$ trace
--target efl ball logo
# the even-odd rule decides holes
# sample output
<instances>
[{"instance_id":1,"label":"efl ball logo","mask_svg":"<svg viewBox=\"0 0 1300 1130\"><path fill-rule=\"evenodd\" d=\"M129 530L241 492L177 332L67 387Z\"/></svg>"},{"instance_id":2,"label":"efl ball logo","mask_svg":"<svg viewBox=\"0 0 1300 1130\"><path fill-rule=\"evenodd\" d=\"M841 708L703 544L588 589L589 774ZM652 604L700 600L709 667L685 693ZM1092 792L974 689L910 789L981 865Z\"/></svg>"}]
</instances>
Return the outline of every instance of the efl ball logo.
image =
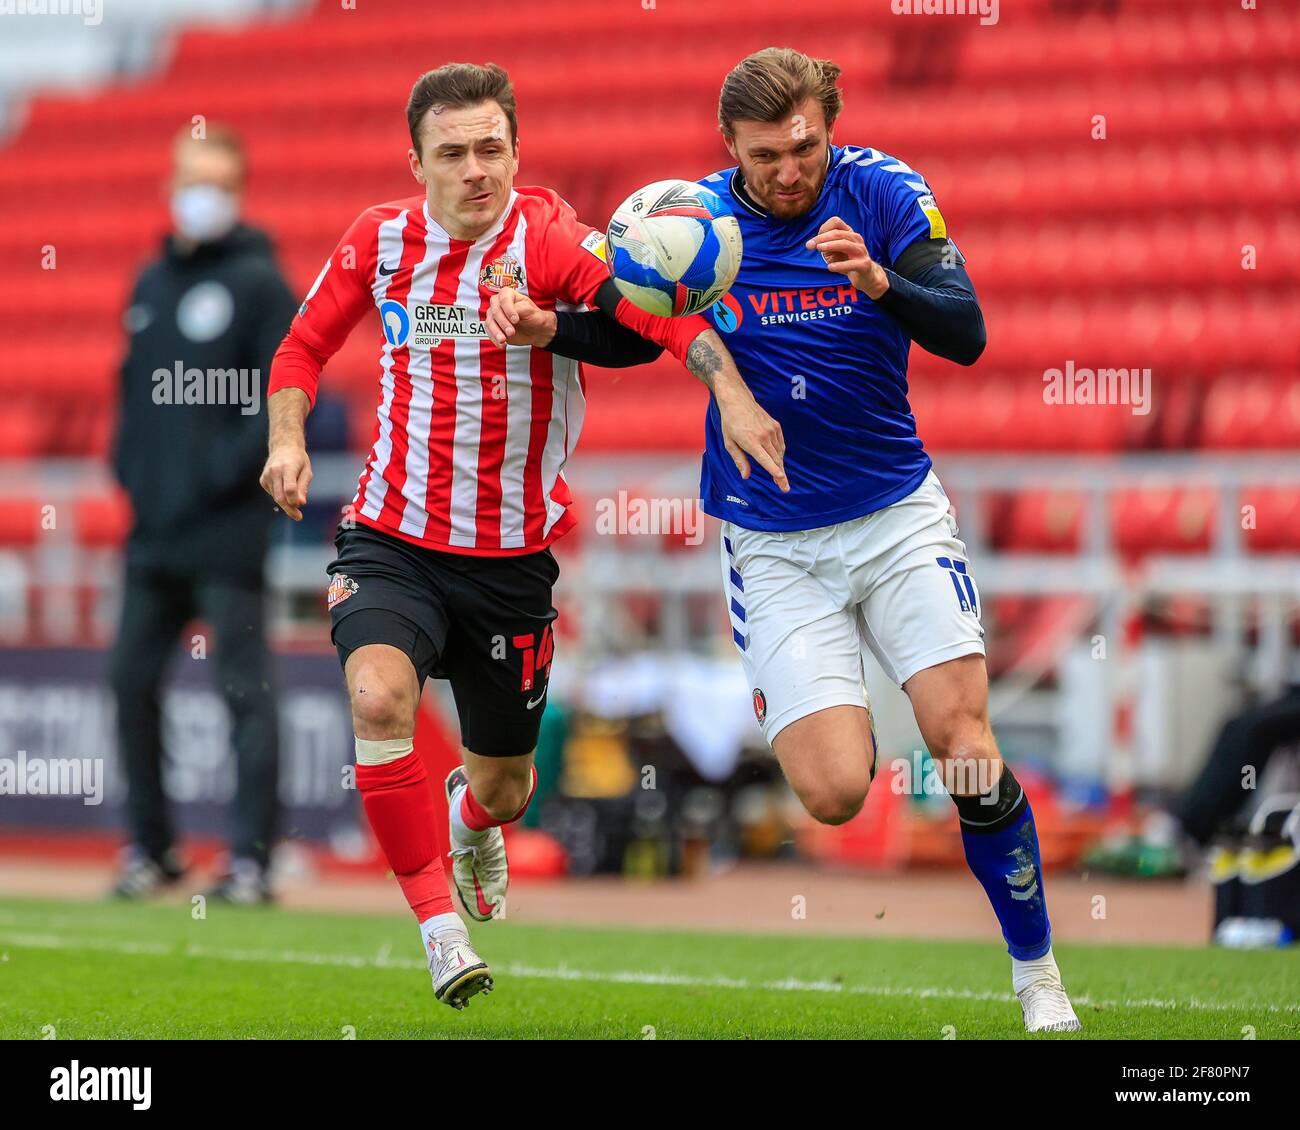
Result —
<instances>
[{"instance_id":1,"label":"efl ball logo","mask_svg":"<svg viewBox=\"0 0 1300 1130\"><path fill-rule=\"evenodd\" d=\"M741 264L742 246L739 224L726 203L715 192L683 179L654 182L629 196L612 215L607 232L607 262L618 291L640 309L658 316L684 316L698 313L717 303L732 286Z\"/></svg>"}]
</instances>

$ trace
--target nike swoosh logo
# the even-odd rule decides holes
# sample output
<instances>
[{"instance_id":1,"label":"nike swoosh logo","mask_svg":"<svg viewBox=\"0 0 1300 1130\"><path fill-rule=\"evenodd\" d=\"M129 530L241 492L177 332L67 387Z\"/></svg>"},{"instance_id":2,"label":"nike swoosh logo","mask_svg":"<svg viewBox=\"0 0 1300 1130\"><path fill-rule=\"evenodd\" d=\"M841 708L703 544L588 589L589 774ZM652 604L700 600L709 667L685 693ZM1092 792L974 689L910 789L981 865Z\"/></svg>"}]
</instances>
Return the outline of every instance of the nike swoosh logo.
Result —
<instances>
[{"instance_id":1,"label":"nike swoosh logo","mask_svg":"<svg viewBox=\"0 0 1300 1130\"><path fill-rule=\"evenodd\" d=\"M387 276L393 274L399 269L400 265L395 266L388 268L381 262L378 266L378 273L383 276Z\"/></svg>"},{"instance_id":2,"label":"nike swoosh logo","mask_svg":"<svg viewBox=\"0 0 1300 1130\"><path fill-rule=\"evenodd\" d=\"M477 905L479 913L485 916L491 916L494 910L493 906L485 901L483 894L476 876L474 876L474 887Z\"/></svg>"},{"instance_id":3,"label":"nike swoosh logo","mask_svg":"<svg viewBox=\"0 0 1300 1130\"><path fill-rule=\"evenodd\" d=\"M529 700L526 705L526 709L531 710L535 708L546 696L546 692L545 690L535 699Z\"/></svg>"}]
</instances>

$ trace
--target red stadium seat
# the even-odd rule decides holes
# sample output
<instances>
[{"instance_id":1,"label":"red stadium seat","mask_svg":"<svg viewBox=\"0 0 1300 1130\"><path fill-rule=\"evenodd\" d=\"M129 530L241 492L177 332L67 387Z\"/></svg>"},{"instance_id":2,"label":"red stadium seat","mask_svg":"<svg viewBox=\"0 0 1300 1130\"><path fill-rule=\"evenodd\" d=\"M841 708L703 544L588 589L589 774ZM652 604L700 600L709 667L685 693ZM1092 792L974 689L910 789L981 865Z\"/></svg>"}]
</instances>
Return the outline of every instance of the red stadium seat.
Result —
<instances>
[{"instance_id":1,"label":"red stadium seat","mask_svg":"<svg viewBox=\"0 0 1300 1130\"><path fill-rule=\"evenodd\" d=\"M124 492L118 492L78 499L75 505L74 517L77 539L82 546L89 548L115 548L123 543L130 528L132 519L130 503Z\"/></svg>"},{"instance_id":2,"label":"red stadium seat","mask_svg":"<svg viewBox=\"0 0 1300 1130\"><path fill-rule=\"evenodd\" d=\"M1244 542L1251 552L1300 552L1300 488L1284 488L1263 485L1244 489L1240 497Z\"/></svg>"},{"instance_id":3,"label":"red stadium seat","mask_svg":"<svg viewBox=\"0 0 1300 1130\"><path fill-rule=\"evenodd\" d=\"M1216 493L1210 489L1169 487L1133 489L1117 492L1112 501L1113 537L1119 552L1139 558L1150 553L1205 552L1209 549L1216 521Z\"/></svg>"},{"instance_id":4,"label":"red stadium seat","mask_svg":"<svg viewBox=\"0 0 1300 1130\"><path fill-rule=\"evenodd\" d=\"M47 438L51 435L51 409L32 401L12 400L13 390L0 387L0 391L7 399L4 412L0 414L0 457L11 458L28 458L45 452L50 445Z\"/></svg>"},{"instance_id":5,"label":"red stadium seat","mask_svg":"<svg viewBox=\"0 0 1300 1130\"><path fill-rule=\"evenodd\" d=\"M36 500L25 498L0 498L0 546L13 549L36 547L42 534L43 504Z\"/></svg>"},{"instance_id":6,"label":"red stadium seat","mask_svg":"<svg viewBox=\"0 0 1300 1130\"><path fill-rule=\"evenodd\" d=\"M1300 384L1293 379L1241 375L1232 372L1210 390L1206 398L1199 441L1209 448L1237 448L1255 450L1262 448L1295 449L1300 446Z\"/></svg>"},{"instance_id":7,"label":"red stadium seat","mask_svg":"<svg viewBox=\"0 0 1300 1130\"><path fill-rule=\"evenodd\" d=\"M1007 551L1042 553L1060 552L1075 553L1081 548L1086 502L1085 497L1075 492L1055 491L1027 491L1013 497L1005 528L994 543Z\"/></svg>"}]
</instances>

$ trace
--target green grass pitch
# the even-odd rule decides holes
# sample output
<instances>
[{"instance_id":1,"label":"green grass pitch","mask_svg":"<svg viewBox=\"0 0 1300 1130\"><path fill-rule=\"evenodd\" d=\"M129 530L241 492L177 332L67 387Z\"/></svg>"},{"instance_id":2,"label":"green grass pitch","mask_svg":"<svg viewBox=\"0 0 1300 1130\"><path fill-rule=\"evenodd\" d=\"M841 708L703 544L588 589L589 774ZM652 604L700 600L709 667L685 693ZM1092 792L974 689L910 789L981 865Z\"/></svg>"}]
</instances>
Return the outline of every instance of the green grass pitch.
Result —
<instances>
[{"instance_id":1,"label":"green grass pitch","mask_svg":"<svg viewBox=\"0 0 1300 1130\"><path fill-rule=\"evenodd\" d=\"M1008 958L997 943L724 934L490 923L472 930L476 945L495 970L496 990L458 1013L434 1000L413 919L209 906L206 920L192 920L189 906L0 900L0 1037L21 1039L148 1038L771 1038L1026 1038L1010 987ZM1051 1038L1243 1038L1300 1038L1300 952L1060 945L1056 952L1085 1031Z\"/></svg>"}]
</instances>

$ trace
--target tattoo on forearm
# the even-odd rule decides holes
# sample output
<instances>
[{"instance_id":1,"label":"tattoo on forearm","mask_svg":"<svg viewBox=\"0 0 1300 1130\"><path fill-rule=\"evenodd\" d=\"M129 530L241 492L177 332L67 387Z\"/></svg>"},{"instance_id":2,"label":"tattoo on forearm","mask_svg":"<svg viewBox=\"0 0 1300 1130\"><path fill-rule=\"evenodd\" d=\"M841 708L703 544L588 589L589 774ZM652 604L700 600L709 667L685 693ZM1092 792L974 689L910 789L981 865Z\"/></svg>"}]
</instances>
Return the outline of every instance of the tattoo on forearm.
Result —
<instances>
[{"instance_id":1,"label":"tattoo on forearm","mask_svg":"<svg viewBox=\"0 0 1300 1130\"><path fill-rule=\"evenodd\" d=\"M689 347L686 359L686 367L712 391L715 376L723 369L722 359L709 342L697 339Z\"/></svg>"}]
</instances>

